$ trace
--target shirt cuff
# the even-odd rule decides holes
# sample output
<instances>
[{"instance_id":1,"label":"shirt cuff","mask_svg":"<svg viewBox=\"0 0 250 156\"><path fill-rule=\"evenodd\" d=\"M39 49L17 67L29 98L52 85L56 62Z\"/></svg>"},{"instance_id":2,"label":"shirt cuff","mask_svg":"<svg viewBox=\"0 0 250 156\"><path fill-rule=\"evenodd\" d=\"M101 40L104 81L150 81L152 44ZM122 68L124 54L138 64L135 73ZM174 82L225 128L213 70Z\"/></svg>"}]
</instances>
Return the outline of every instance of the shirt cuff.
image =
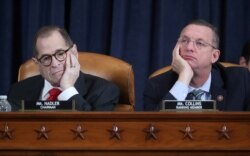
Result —
<instances>
[{"instance_id":1,"label":"shirt cuff","mask_svg":"<svg viewBox=\"0 0 250 156\"><path fill-rule=\"evenodd\" d=\"M69 87L69 88L65 90L62 92L61 93L58 97L59 102L60 101L64 101L69 99L73 96L79 93L78 92L75 88L76 87Z\"/></svg>"},{"instance_id":2,"label":"shirt cuff","mask_svg":"<svg viewBox=\"0 0 250 156\"><path fill-rule=\"evenodd\" d=\"M169 92L176 98L176 100L182 101L185 100L186 97L188 93L188 86L183 83L179 81L177 81L174 85Z\"/></svg>"}]
</instances>

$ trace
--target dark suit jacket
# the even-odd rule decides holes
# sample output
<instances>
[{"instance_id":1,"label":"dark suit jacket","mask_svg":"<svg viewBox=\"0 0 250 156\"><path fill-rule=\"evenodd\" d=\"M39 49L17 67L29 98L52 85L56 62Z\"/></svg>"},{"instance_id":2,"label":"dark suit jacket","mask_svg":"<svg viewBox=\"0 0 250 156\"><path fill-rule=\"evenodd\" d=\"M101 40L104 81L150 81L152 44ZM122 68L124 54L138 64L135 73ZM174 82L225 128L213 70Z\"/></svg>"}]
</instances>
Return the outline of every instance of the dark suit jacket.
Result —
<instances>
[{"instance_id":1,"label":"dark suit jacket","mask_svg":"<svg viewBox=\"0 0 250 156\"><path fill-rule=\"evenodd\" d=\"M247 69L240 67L224 67L218 63L213 65L211 74L212 78L211 83L210 92L212 96L212 100L216 100L217 104L217 109L225 111L237 111L250 110L250 77L249 72ZM149 111L156 111L160 110L160 104L163 99L168 100L176 100L169 92L172 87L178 79L178 75L174 71L170 70L149 80L145 88L144 93L144 110Z\"/></svg>"},{"instance_id":2,"label":"dark suit jacket","mask_svg":"<svg viewBox=\"0 0 250 156\"><path fill-rule=\"evenodd\" d=\"M75 87L79 94L73 96L68 100L75 100L76 104L76 109L84 111L109 111L113 110L119 99L119 90L117 86L105 80L98 77L86 74L80 72L79 78L76 80ZM42 90L44 86L44 80L42 76L38 74L38 76L31 77L15 84L10 88L8 95L8 99L12 106L13 111L20 109L21 105L21 100L26 100L35 101L39 99Z\"/></svg>"}]
</instances>

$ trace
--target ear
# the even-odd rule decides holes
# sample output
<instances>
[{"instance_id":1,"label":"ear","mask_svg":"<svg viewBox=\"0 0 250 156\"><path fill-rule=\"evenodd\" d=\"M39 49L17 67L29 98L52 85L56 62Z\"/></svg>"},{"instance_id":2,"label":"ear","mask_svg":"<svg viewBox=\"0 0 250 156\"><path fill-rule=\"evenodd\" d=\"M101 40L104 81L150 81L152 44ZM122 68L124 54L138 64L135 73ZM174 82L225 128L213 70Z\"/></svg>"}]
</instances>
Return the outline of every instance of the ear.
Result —
<instances>
[{"instance_id":1,"label":"ear","mask_svg":"<svg viewBox=\"0 0 250 156\"><path fill-rule=\"evenodd\" d=\"M248 65L246 64L246 60L242 55L239 60L239 64L243 66L244 66Z\"/></svg>"},{"instance_id":2,"label":"ear","mask_svg":"<svg viewBox=\"0 0 250 156\"><path fill-rule=\"evenodd\" d=\"M212 52L212 61L211 59L212 63L216 63L214 62L218 61L220 54L220 50L216 49L215 48Z\"/></svg>"},{"instance_id":3,"label":"ear","mask_svg":"<svg viewBox=\"0 0 250 156\"><path fill-rule=\"evenodd\" d=\"M32 59L36 65L37 64L39 63L37 59L38 58L32 57Z\"/></svg>"}]
</instances>

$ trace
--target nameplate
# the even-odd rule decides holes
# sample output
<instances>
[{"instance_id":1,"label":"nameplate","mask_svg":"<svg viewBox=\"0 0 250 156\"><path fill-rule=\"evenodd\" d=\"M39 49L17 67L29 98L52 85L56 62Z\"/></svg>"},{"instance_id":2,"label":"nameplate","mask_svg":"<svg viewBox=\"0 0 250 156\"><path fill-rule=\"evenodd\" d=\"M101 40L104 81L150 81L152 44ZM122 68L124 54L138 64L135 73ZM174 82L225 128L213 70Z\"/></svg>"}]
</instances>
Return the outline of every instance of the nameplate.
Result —
<instances>
[{"instance_id":1,"label":"nameplate","mask_svg":"<svg viewBox=\"0 0 250 156\"><path fill-rule=\"evenodd\" d=\"M24 101L23 99L22 104L22 111L74 111L75 109L75 102L73 101Z\"/></svg>"},{"instance_id":2,"label":"nameplate","mask_svg":"<svg viewBox=\"0 0 250 156\"><path fill-rule=\"evenodd\" d=\"M161 111L216 111L216 101L212 100L203 101L197 100L187 100L183 101L169 100L163 100L162 102L162 106Z\"/></svg>"}]
</instances>

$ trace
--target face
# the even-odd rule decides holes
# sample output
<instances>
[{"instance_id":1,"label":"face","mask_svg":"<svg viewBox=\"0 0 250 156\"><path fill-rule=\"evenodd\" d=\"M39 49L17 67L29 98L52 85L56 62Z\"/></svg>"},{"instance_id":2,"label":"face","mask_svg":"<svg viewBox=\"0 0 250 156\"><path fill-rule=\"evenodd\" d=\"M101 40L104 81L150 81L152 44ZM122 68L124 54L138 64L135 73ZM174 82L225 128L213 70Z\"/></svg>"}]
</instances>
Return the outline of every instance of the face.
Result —
<instances>
[{"instance_id":1,"label":"face","mask_svg":"<svg viewBox=\"0 0 250 156\"><path fill-rule=\"evenodd\" d=\"M213 32L209 27L198 25L191 24L191 25L186 26L182 31L180 35L179 41L178 41L180 45L180 54L188 63L194 71L197 70L201 69L202 70L206 69L211 70L211 65L218 60L220 53L220 51L214 47L213 42Z\"/></svg>"},{"instance_id":2,"label":"face","mask_svg":"<svg viewBox=\"0 0 250 156\"><path fill-rule=\"evenodd\" d=\"M67 53L74 51L75 46L69 49L69 46L67 46L64 40L60 34L61 33L54 31L50 36L39 38L38 37L36 45L38 53L38 54L37 58L34 59L37 64L41 75L49 82L54 86L59 86L61 78L64 73L65 69L65 63L66 59L65 59L62 61L57 60L55 57L56 56L52 56L52 61L50 65L46 66L45 66L38 61L38 59L42 58L45 55L52 55L56 53L56 52L68 49L70 50Z\"/></svg>"}]
</instances>

